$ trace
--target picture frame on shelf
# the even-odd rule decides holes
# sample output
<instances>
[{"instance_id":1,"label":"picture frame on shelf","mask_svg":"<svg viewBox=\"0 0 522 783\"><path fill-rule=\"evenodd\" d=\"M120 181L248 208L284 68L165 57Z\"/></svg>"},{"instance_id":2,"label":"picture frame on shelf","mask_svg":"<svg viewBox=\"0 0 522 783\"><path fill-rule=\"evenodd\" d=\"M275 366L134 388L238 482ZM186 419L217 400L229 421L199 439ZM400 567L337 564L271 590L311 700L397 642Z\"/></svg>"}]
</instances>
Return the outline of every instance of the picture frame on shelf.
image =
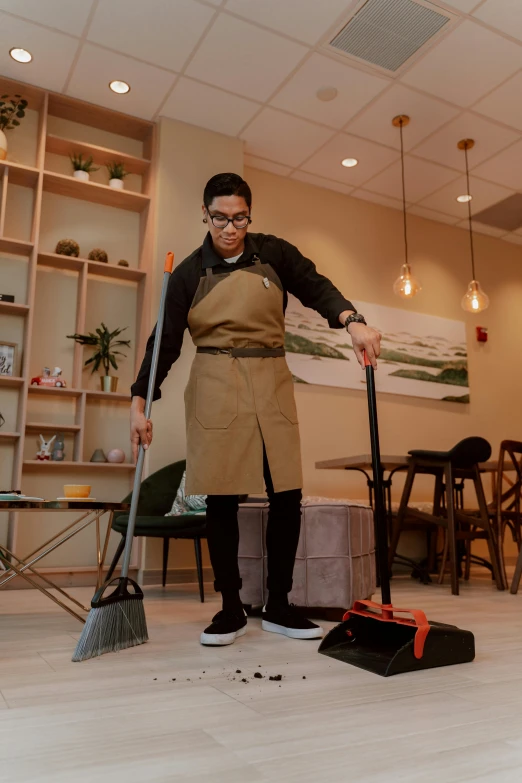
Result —
<instances>
[{"instance_id":1,"label":"picture frame on shelf","mask_svg":"<svg viewBox=\"0 0 522 783\"><path fill-rule=\"evenodd\" d=\"M16 357L16 352L18 347L17 343L15 343L4 341L0 341L0 375L5 376L15 376L14 369Z\"/></svg>"}]
</instances>

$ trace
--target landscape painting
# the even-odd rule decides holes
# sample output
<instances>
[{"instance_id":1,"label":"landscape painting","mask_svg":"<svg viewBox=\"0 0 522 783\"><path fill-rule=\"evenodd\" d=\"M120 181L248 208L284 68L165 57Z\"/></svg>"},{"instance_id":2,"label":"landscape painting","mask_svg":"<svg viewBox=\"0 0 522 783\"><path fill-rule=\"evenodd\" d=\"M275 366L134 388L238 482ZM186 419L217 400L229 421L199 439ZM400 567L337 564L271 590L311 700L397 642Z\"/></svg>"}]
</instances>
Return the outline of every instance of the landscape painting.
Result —
<instances>
[{"instance_id":1,"label":"landscape painting","mask_svg":"<svg viewBox=\"0 0 522 783\"><path fill-rule=\"evenodd\" d=\"M364 314L368 323L382 332L382 347L376 379L377 391L460 403L469 403L469 388L465 326L464 322L447 319L369 303L357 302L357 309ZM303 306L295 297L289 296L286 318L285 344L288 364L296 383L302 383L360 389L365 385L365 376L354 355L349 336L344 329L330 329L326 321L316 312Z\"/></svg>"}]
</instances>

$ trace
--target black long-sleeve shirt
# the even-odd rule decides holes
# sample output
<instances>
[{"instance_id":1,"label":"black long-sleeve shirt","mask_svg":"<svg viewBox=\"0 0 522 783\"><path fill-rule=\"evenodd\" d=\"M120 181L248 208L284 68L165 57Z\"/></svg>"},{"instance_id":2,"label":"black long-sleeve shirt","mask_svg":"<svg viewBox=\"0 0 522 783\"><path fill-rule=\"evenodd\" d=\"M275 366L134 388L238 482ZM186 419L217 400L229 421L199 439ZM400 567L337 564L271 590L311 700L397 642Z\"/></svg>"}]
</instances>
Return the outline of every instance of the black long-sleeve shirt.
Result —
<instances>
[{"instance_id":1,"label":"black long-sleeve shirt","mask_svg":"<svg viewBox=\"0 0 522 783\"><path fill-rule=\"evenodd\" d=\"M287 242L272 235L246 233L244 253L234 264L228 264L215 252L209 233L201 246L176 267L170 279L167 294L164 324L153 399L161 398L160 386L180 354L184 332L188 325L189 311L201 278L209 267L213 267L216 273L232 272L254 264L253 257L258 255L262 263L270 264L282 282L284 296L283 307L286 311L288 293L294 294L306 307L313 308L327 320L331 328L342 328L339 318L340 313L346 310L355 310L353 304L344 297L329 279L318 273L313 262L302 255L296 247ZM155 328L147 343L145 356L136 381L131 388L131 395L146 398L155 334Z\"/></svg>"}]
</instances>

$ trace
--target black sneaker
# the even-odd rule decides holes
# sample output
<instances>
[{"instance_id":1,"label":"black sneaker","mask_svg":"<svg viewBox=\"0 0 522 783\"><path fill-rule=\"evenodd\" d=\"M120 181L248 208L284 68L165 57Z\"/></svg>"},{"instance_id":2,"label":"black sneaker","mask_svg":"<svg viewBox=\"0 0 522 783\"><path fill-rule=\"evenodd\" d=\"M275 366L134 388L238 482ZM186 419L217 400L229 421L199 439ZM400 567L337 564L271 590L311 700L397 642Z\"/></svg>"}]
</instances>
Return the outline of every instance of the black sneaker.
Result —
<instances>
[{"instance_id":1,"label":"black sneaker","mask_svg":"<svg viewBox=\"0 0 522 783\"><path fill-rule=\"evenodd\" d=\"M236 639L246 633L247 618L244 613L238 614L229 611L221 610L214 617L211 624L204 630L200 637L200 644L208 646L223 646L232 644Z\"/></svg>"},{"instance_id":2,"label":"black sneaker","mask_svg":"<svg viewBox=\"0 0 522 783\"><path fill-rule=\"evenodd\" d=\"M290 604L287 606L273 609L269 609L265 606L262 613L262 629L270 632L282 634L295 639L311 639L322 638L323 634L323 629L319 626L313 623L304 617L295 605Z\"/></svg>"}]
</instances>

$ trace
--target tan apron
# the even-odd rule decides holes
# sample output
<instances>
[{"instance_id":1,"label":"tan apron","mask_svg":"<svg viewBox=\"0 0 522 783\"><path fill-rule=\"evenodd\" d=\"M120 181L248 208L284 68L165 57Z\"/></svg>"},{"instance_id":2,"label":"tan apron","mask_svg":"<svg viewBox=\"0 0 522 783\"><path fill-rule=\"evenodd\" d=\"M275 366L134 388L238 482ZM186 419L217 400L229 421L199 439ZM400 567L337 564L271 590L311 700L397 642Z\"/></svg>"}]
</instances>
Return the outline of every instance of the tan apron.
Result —
<instances>
[{"instance_id":1,"label":"tan apron","mask_svg":"<svg viewBox=\"0 0 522 783\"><path fill-rule=\"evenodd\" d=\"M235 356L230 353L196 353L185 394L187 437L187 469L186 492L190 494L242 494L263 492L263 441L265 445L275 492L302 488L300 441L292 378L283 352L285 330L282 283L270 264L262 264L256 255L254 265L232 272L214 274L210 268L200 282L189 312L188 323L194 344L201 350L218 349L252 354L257 349L279 349L279 356Z\"/></svg>"}]
</instances>

